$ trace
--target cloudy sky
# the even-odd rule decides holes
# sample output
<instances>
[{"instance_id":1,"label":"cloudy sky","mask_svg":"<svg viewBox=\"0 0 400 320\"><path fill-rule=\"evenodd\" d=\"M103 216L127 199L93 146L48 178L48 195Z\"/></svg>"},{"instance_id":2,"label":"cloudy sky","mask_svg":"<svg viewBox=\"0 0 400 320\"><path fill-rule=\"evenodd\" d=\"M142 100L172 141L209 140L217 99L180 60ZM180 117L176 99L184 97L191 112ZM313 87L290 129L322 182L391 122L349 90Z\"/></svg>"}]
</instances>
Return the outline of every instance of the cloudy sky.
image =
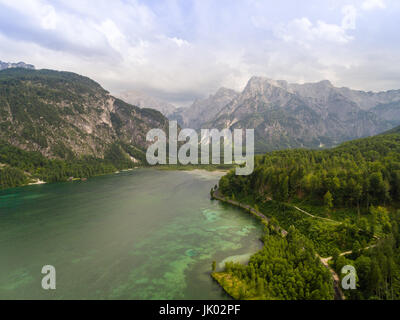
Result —
<instances>
[{"instance_id":1,"label":"cloudy sky","mask_svg":"<svg viewBox=\"0 0 400 320\"><path fill-rule=\"evenodd\" d=\"M193 99L207 96L222 86L241 90L252 75L298 82L308 82L329 79L336 85L374 91L400 88L400 0L166 0L0 0L0 60L8 62L22 61L33 64L37 67L76 72L91 77L113 93L128 90L139 90L179 105L188 105Z\"/></svg>"}]
</instances>

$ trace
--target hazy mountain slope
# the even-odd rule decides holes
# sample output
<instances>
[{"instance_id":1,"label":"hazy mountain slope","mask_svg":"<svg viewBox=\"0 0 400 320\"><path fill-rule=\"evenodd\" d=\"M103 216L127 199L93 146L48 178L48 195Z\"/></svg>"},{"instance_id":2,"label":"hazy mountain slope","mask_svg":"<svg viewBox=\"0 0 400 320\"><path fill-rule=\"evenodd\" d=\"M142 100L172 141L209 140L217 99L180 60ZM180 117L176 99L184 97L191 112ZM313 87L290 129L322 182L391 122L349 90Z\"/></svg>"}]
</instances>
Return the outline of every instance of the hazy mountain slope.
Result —
<instances>
[{"instance_id":1,"label":"hazy mountain slope","mask_svg":"<svg viewBox=\"0 0 400 320\"><path fill-rule=\"evenodd\" d=\"M400 133L400 126L398 126L390 130L383 133L384 134L395 134Z\"/></svg>"},{"instance_id":2,"label":"hazy mountain slope","mask_svg":"<svg viewBox=\"0 0 400 320\"><path fill-rule=\"evenodd\" d=\"M163 115L168 116L176 111L176 107L173 105L166 102L147 95L141 92L135 91L127 91L117 94L117 97L133 105L137 106L141 108L149 108L154 109L161 112Z\"/></svg>"},{"instance_id":3,"label":"hazy mountain slope","mask_svg":"<svg viewBox=\"0 0 400 320\"><path fill-rule=\"evenodd\" d=\"M336 88L336 90L356 103L361 109L366 110L370 110L378 105L382 105L392 103L400 100L400 90L393 90L382 92L367 92L355 90L352 90L348 88Z\"/></svg>"},{"instance_id":4,"label":"hazy mountain slope","mask_svg":"<svg viewBox=\"0 0 400 320\"><path fill-rule=\"evenodd\" d=\"M153 128L165 128L168 120L160 113L154 110L144 109L130 105L112 96L98 84L91 79L72 73L43 70L8 69L0 72L0 139L24 150L33 151L40 151L44 156L52 158L67 158L86 155L102 158L114 143L120 143L135 146L140 149L144 149L148 145L146 141L146 133Z\"/></svg>"},{"instance_id":5,"label":"hazy mountain slope","mask_svg":"<svg viewBox=\"0 0 400 320\"><path fill-rule=\"evenodd\" d=\"M400 123L400 101L395 101L388 103L384 104L380 104L371 109L370 111L374 113L381 118L382 118L390 122L395 125L399 125Z\"/></svg>"},{"instance_id":6,"label":"hazy mountain slope","mask_svg":"<svg viewBox=\"0 0 400 320\"><path fill-rule=\"evenodd\" d=\"M220 110L239 95L239 93L233 90L225 88L221 88L214 95L210 95L207 99L201 100L197 100L193 103L191 107L178 109L176 112L168 117L172 120L177 120L180 126L185 127L196 129L201 129L203 125L215 119Z\"/></svg>"},{"instance_id":7,"label":"hazy mountain slope","mask_svg":"<svg viewBox=\"0 0 400 320\"><path fill-rule=\"evenodd\" d=\"M314 147L331 146L343 141L377 134L391 128L391 124L373 113L362 110L357 104L336 90L329 81L323 81L315 84L293 85L283 81L276 81L264 78L254 77L249 82L243 92L220 111L215 120L208 126L220 128L254 128L256 132L256 147L258 151L265 151L277 149L300 147Z\"/></svg>"},{"instance_id":8,"label":"hazy mountain slope","mask_svg":"<svg viewBox=\"0 0 400 320\"><path fill-rule=\"evenodd\" d=\"M204 128L244 128L255 129L256 137L256 144L258 151L265 151L288 148L303 147L316 148L314 147L333 146L344 141L374 135L385 131L400 123L400 90L394 90L383 92L367 92L335 87L327 80L315 83L296 84L259 77L252 77L241 94L227 89L221 89L215 94L204 100L197 101L189 108L179 109L170 117L177 120L181 125L197 129Z\"/></svg>"}]
</instances>

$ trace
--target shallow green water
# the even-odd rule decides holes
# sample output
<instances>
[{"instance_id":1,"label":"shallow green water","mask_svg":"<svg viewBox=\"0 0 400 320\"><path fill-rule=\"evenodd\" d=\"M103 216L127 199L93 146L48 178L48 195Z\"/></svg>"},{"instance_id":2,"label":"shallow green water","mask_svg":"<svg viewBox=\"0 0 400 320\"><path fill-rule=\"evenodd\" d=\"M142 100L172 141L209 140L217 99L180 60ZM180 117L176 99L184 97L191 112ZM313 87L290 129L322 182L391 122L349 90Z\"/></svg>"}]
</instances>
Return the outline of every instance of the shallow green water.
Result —
<instances>
[{"instance_id":1,"label":"shallow green water","mask_svg":"<svg viewBox=\"0 0 400 320\"><path fill-rule=\"evenodd\" d=\"M256 220L238 209L209 200L209 190L219 181L215 173L197 172L159 171L150 169L139 169L135 171L95 178L88 181L26 187L0 192L0 299L224 299L228 298L209 276L212 261L222 262L230 257L242 259L246 254L256 252L260 247L261 228ZM41 289L41 270L44 265L53 265L57 272L57 288L54 292Z\"/></svg>"}]
</instances>

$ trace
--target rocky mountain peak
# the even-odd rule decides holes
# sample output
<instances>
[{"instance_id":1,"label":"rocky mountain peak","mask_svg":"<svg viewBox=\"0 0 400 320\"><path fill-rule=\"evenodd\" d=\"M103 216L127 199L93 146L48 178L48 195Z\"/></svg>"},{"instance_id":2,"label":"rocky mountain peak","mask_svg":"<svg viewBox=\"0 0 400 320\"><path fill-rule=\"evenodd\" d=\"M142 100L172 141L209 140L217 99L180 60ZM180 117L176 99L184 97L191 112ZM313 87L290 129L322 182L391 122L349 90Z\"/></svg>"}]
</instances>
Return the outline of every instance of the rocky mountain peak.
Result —
<instances>
[{"instance_id":1,"label":"rocky mountain peak","mask_svg":"<svg viewBox=\"0 0 400 320\"><path fill-rule=\"evenodd\" d=\"M259 77L252 77L249 81L243 92L243 94L247 96L264 95L273 95L284 90L286 91L288 88L288 83L283 80L274 80L269 78Z\"/></svg>"},{"instance_id":2,"label":"rocky mountain peak","mask_svg":"<svg viewBox=\"0 0 400 320\"><path fill-rule=\"evenodd\" d=\"M328 80L324 80L314 83L310 83L310 84L321 87L329 87L333 88L334 87L332 83Z\"/></svg>"},{"instance_id":3,"label":"rocky mountain peak","mask_svg":"<svg viewBox=\"0 0 400 320\"><path fill-rule=\"evenodd\" d=\"M2 70L14 68L21 68L34 70L35 68L36 67L30 64L27 64L23 62L13 63L8 62L4 62L0 60L0 70Z\"/></svg>"},{"instance_id":4,"label":"rocky mountain peak","mask_svg":"<svg viewBox=\"0 0 400 320\"><path fill-rule=\"evenodd\" d=\"M261 77L252 77L247 84L243 92L220 110L211 126L219 128L254 128L256 132L258 149L263 151L291 147L308 147L331 146L350 139L363 137L376 134L389 128L400 121L400 99L397 99L397 93L384 93L370 94L349 89L337 88L328 80L311 83L298 84ZM390 103L382 106L378 103Z\"/></svg>"},{"instance_id":5,"label":"rocky mountain peak","mask_svg":"<svg viewBox=\"0 0 400 320\"><path fill-rule=\"evenodd\" d=\"M222 87L216 92L217 93L213 96L220 97L229 96L233 96L239 94L239 93L234 90L228 88Z\"/></svg>"}]
</instances>

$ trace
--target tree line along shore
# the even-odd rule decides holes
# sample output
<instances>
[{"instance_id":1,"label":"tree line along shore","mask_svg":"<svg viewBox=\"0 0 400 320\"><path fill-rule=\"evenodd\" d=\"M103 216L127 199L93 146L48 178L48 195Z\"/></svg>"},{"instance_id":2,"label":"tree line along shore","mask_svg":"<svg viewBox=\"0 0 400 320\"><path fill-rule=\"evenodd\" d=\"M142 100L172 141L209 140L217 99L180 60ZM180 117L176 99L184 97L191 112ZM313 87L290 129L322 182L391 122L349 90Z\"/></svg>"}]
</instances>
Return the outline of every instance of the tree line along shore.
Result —
<instances>
[{"instance_id":1,"label":"tree line along shore","mask_svg":"<svg viewBox=\"0 0 400 320\"><path fill-rule=\"evenodd\" d=\"M343 291L345 299L400 299L400 212L399 208L400 194L400 133L395 132L345 143L337 148L326 150L295 150L279 151L256 157L254 174L246 177L236 176L233 171L220 179L219 190L226 200L232 200L269 218L265 221L264 248L253 256L247 266L229 262L223 271L213 273L213 277L236 299L333 299L335 295L332 284L332 275L317 256L325 257L325 263L341 277L342 266L353 265L357 272L357 289ZM287 230L287 236L283 238L279 229Z\"/></svg>"}]
</instances>

